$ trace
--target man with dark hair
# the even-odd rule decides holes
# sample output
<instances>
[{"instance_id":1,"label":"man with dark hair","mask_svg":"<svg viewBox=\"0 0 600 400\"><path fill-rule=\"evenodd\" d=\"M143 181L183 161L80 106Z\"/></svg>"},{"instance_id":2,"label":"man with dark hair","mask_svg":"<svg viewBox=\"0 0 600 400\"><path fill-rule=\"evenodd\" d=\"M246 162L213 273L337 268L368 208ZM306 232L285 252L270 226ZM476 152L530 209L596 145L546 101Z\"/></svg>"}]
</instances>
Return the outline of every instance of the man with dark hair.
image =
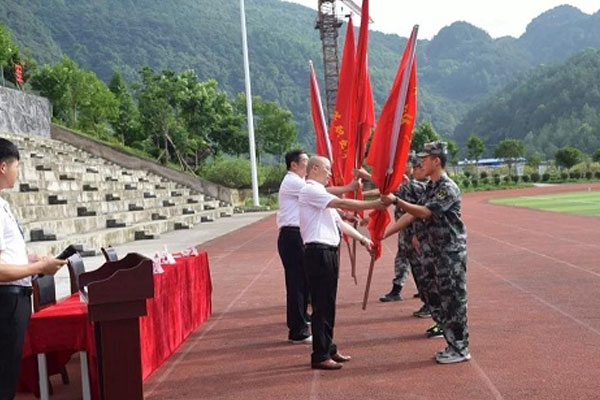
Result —
<instances>
[{"instance_id":1,"label":"man with dark hair","mask_svg":"<svg viewBox=\"0 0 600 400\"><path fill-rule=\"evenodd\" d=\"M331 163L326 157L314 156L309 161L307 167L307 183L300 193L299 199L300 211L299 219L301 236L305 246L304 265L308 278L313 310L312 320L313 350L311 357L311 367L315 369L334 370L342 368L342 363L350 361L351 357L340 354L333 340L338 279L339 275L339 248L341 231L360 242L368 251L372 251L373 242L340 218L337 208L349 210L382 209L386 207L379 201L363 201L351 199L341 199L327 192L326 187L331 177Z\"/></svg>"},{"instance_id":2,"label":"man with dark hair","mask_svg":"<svg viewBox=\"0 0 600 400\"><path fill-rule=\"evenodd\" d=\"M304 249L299 228L299 218L298 199L300 191L306 184L305 180L309 158L305 151L299 150L292 150L285 154L286 166L288 171L280 186L278 196L279 210L277 214L277 225L279 229L278 242L278 250L285 272L286 296L286 318L288 330L288 340L292 343L300 344L304 343L309 344L313 341L308 327L307 307L309 296L308 285L306 281L306 276L302 262L304 253ZM354 191L358 185L358 181L353 181L350 185L328 188L329 192L338 195L350 191Z\"/></svg>"},{"instance_id":3,"label":"man with dark hair","mask_svg":"<svg viewBox=\"0 0 600 400\"><path fill-rule=\"evenodd\" d=\"M0 197L0 400L10 400L14 398L17 384L23 345L26 330L31 314L31 276L39 274L55 274L66 261L53 258L28 256L22 231L5 200ZM0 138L0 190L13 188L17 180L19 162L20 158L18 148L10 141Z\"/></svg>"},{"instance_id":4,"label":"man with dark hair","mask_svg":"<svg viewBox=\"0 0 600 400\"><path fill-rule=\"evenodd\" d=\"M431 179L417 205L397 198L393 195L382 196L382 201L387 204L395 204L407 213L386 230L385 237L405 228L417 219L422 219L426 234L425 239L418 244L431 286L428 294L432 315L441 328L448 345L445 349L436 353L435 358L438 363L447 364L470 360L467 319L466 264L467 260L466 231L461 215L461 193L459 188L447 175L444 170L447 158L446 142L433 142L424 145L423 151L417 155L423 160L423 170Z\"/></svg>"}]
</instances>

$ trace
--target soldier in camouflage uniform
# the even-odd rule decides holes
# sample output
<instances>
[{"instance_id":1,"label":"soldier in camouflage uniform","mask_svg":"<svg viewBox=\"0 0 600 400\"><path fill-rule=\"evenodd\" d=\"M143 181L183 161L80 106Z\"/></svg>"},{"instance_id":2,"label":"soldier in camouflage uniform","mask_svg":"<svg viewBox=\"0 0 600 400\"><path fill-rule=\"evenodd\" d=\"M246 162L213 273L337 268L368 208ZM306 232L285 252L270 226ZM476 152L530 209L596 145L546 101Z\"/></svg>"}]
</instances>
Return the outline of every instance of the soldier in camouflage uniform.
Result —
<instances>
[{"instance_id":1,"label":"soldier in camouflage uniform","mask_svg":"<svg viewBox=\"0 0 600 400\"><path fill-rule=\"evenodd\" d=\"M419 204L408 203L391 195L383 196L382 201L395 204L407 213L386 231L386 237L409 225L417 219L422 219L426 233L424 239L419 245L431 287L429 291L429 304L433 306L431 310L434 318L440 325L448 345L445 349L434 354L438 363L446 364L466 361L471 358L468 347L466 275L466 230L461 218L461 194L459 188L446 174L444 169L447 158L446 142L433 142L425 145L423 151L417 155L423 159L423 168L431 179Z\"/></svg>"},{"instance_id":2,"label":"soldier in camouflage uniform","mask_svg":"<svg viewBox=\"0 0 600 400\"><path fill-rule=\"evenodd\" d=\"M398 232L397 245L397 252L394 261L394 270L395 274L391 291L378 299L382 302L398 301L402 300L401 291L408 277L409 271L413 269L409 259L409 253L412 249L412 231L406 230ZM408 182L403 183L398 190L394 192L395 196L400 198L409 202L416 202L424 191L425 185L414 179L413 174L413 166L417 163L418 159L415 153L411 151L406 167L406 175L410 177ZM394 212L395 220L398 220L404 213L402 210L396 207Z\"/></svg>"}]
</instances>

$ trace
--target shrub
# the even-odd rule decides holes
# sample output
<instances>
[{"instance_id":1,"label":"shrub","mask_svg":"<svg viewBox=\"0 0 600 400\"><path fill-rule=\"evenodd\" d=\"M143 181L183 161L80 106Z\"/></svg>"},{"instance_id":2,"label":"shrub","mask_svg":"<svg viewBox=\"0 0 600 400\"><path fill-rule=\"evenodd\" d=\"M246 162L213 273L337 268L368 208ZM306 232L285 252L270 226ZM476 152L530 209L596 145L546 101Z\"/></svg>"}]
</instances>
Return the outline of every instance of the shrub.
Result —
<instances>
[{"instance_id":1,"label":"shrub","mask_svg":"<svg viewBox=\"0 0 600 400\"><path fill-rule=\"evenodd\" d=\"M550 174L548 173L544 173L542 176L542 181L544 182L548 182L550 179Z\"/></svg>"},{"instance_id":2,"label":"shrub","mask_svg":"<svg viewBox=\"0 0 600 400\"><path fill-rule=\"evenodd\" d=\"M600 171L596 171L594 174L595 178L600 179Z\"/></svg>"},{"instance_id":3,"label":"shrub","mask_svg":"<svg viewBox=\"0 0 600 400\"><path fill-rule=\"evenodd\" d=\"M217 159L213 162L203 167L200 174L206 179L212 182L231 188L240 189L251 188L251 176L250 161L245 159L238 158L234 159ZM259 167L258 174L258 181L259 187L264 182L265 178L262 170Z\"/></svg>"},{"instance_id":4,"label":"shrub","mask_svg":"<svg viewBox=\"0 0 600 400\"><path fill-rule=\"evenodd\" d=\"M566 172L561 172L560 177L563 180L567 180L569 178L569 174Z\"/></svg>"},{"instance_id":5,"label":"shrub","mask_svg":"<svg viewBox=\"0 0 600 400\"><path fill-rule=\"evenodd\" d=\"M466 178L470 178L471 176L471 172L469 171L464 171L464 175Z\"/></svg>"},{"instance_id":6,"label":"shrub","mask_svg":"<svg viewBox=\"0 0 600 400\"><path fill-rule=\"evenodd\" d=\"M530 176L532 182L539 182L540 180L540 174L537 172L532 172Z\"/></svg>"},{"instance_id":7,"label":"shrub","mask_svg":"<svg viewBox=\"0 0 600 400\"><path fill-rule=\"evenodd\" d=\"M283 164L278 165L262 167L262 171L265 178L263 183L260 188L262 192L271 193L277 191L283 179L287 172L286 166Z\"/></svg>"},{"instance_id":8,"label":"shrub","mask_svg":"<svg viewBox=\"0 0 600 400\"><path fill-rule=\"evenodd\" d=\"M522 178L522 181L526 183L530 181L530 176L528 175L524 175L520 178Z\"/></svg>"},{"instance_id":9,"label":"shrub","mask_svg":"<svg viewBox=\"0 0 600 400\"><path fill-rule=\"evenodd\" d=\"M508 176L504 176L503 179L505 183L509 183L510 181L510 176L506 175Z\"/></svg>"},{"instance_id":10,"label":"shrub","mask_svg":"<svg viewBox=\"0 0 600 400\"><path fill-rule=\"evenodd\" d=\"M477 187L479 184L479 180L477 179L473 179L471 182L473 187Z\"/></svg>"},{"instance_id":11,"label":"shrub","mask_svg":"<svg viewBox=\"0 0 600 400\"><path fill-rule=\"evenodd\" d=\"M486 171L482 171L480 174L480 178L484 179L488 177L488 173Z\"/></svg>"},{"instance_id":12,"label":"shrub","mask_svg":"<svg viewBox=\"0 0 600 400\"><path fill-rule=\"evenodd\" d=\"M501 180L500 176L496 175L495 175L493 179L494 179L494 183L497 185L500 185L501 181Z\"/></svg>"},{"instance_id":13,"label":"shrub","mask_svg":"<svg viewBox=\"0 0 600 400\"><path fill-rule=\"evenodd\" d=\"M514 183L518 183L519 179L519 176L518 175L514 175L513 177L512 175L512 180Z\"/></svg>"},{"instance_id":14,"label":"shrub","mask_svg":"<svg viewBox=\"0 0 600 400\"><path fill-rule=\"evenodd\" d=\"M462 186L466 188L468 188L469 187L471 182L467 179L464 179L462 182Z\"/></svg>"},{"instance_id":15,"label":"shrub","mask_svg":"<svg viewBox=\"0 0 600 400\"><path fill-rule=\"evenodd\" d=\"M585 174L585 178L589 180L592 179L593 175L594 174L590 171L587 171Z\"/></svg>"},{"instance_id":16,"label":"shrub","mask_svg":"<svg viewBox=\"0 0 600 400\"><path fill-rule=\"evenodd\" d=\"M577 171L576 171L569 173L569 177L572 179L580 179L581 177L581 173Z\"/></svg>"},{"instance_id":17,"label":"shrub","mask_svg":"<svg viewBox=\"0 0 600 400\"><path fill-rule=\"evenodd\" d=\"M485 177L482 179L481 180L482 184L484 185L488 185L489 183L489 178Z\"/></svg>"}]
</instances>

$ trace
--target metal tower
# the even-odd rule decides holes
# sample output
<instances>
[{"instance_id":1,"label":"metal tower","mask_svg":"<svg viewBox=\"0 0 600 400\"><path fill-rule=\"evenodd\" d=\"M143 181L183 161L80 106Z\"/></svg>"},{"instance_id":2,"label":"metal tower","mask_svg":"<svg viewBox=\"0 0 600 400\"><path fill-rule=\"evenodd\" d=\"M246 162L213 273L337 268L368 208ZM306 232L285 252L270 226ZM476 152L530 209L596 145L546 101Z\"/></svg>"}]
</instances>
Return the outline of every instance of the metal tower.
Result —
<instances>
[{"instance_id":1,"label":"metal tower","mask_svg":"<svg viewBox=\"0 0 600 400\"><path fill-rule=\"evenodd\" d=\"M339 72L339 66L337 46L338 36L338 29L343 23L336 18L335 0L318 0L318 18L316 22L315 29L320 30L320 36L322 43L324 70L324 77L326 97L328 120L329 121L334 111L338 86Z\"/></svg>"}]
</instances>

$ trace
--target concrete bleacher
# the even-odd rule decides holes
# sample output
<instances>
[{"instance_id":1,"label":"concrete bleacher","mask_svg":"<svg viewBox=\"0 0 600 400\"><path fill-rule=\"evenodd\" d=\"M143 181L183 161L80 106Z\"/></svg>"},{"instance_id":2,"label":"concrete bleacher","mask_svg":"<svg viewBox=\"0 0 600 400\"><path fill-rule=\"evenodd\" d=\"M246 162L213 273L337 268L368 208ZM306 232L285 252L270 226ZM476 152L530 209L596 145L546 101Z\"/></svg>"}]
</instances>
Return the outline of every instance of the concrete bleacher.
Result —
<instances>
[{"instance_id":1,"label":"concrete bleacher","mask_svg":"<svg viewBox=\"0 0 600 400\"><path fill-rule=\"evenodd\" d=\"M138 240L158 239L161 234L175 230L190 229L197 225L233 215L233 206L208 196L182 184L170 181L147 171L124 168L60 141L34 136L30 137L3 133L2 136L14 142L19 148L21 156L19 179L15 189L3 192L3 196L9 203L24 232L29 252L34 254L47 255L57 254L69 244L81 245L85 251L83 255L95 255L101 247L113 246Z\"/></svg>"}]
</instances>

